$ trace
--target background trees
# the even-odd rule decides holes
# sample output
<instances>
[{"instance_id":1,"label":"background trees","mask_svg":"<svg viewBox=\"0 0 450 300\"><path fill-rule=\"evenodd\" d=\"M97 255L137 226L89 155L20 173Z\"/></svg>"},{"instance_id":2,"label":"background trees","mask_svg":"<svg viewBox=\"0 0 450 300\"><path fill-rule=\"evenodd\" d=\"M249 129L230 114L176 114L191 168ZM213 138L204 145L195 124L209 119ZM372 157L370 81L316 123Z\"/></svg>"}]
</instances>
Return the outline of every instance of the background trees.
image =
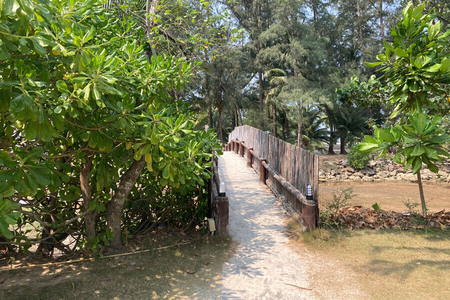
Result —
<instances>
[{"instance_id":1,"label":"background trees","mask_svg":"<svg viewBox=\"0 0 450 300\"><path fill-rule=\"evenodd\" d=\"M245 85L230 101L244 102L238 107L244 123L268 130L282 138L289 139L302 147L303 141L313 138L303 134L303 120L317 111L321 112L317 117L325 117L321 126L328 129L328 152L333 153L333 144L347 132L344 127L359 127L359 120L347 116L343 119L341 103L336 102L336 90L350 88L351 77L356 76L363 82L368 79L374 71L362 65L364 60L373 60L384 42L389 39L389 26L398 16L399 1L371 1L367 0L341 1L320 0L308 1L292 0L294 1L262 1L258 2L224 1L218 7L228 8L231 14L231 30L240 34L239 42L228 44L233 53L241 52L241 56L247 63L234 69L232 72L250 80L240 80ZM353 108L360 108L370 114L377 114L381 111L375 107L369 108L360 96L360 101L352 102ZM284 74L283 84L274 86L273 70L278 70ZM227 112L222 116L226 123L221 127L231 127L236 124ZM341 125L337 123L339 114L343 123L344 119L353 124ZM325 142L314 144L319 148L325 148ZM212 113L218 112L217 107ZM355 135L362 136L360 132Z\"/></svg>"}]
</instances>

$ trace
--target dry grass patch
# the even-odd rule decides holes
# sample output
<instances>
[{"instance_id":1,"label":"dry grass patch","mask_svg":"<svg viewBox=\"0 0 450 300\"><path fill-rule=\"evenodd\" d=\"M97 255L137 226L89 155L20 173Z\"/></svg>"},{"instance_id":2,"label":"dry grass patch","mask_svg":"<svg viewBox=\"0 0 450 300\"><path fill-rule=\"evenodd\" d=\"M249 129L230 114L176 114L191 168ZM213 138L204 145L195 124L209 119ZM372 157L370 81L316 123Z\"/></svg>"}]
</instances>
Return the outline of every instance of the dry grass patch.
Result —
<instances>
[{"instance_id":1,"label":"dry grass patch","mask_svg":"<svg viewBox=\"0 0 450 300\"><path fill-rule=\"evenodd\" d=\"M101 259L91 262L45 267L39 267L8 271L3 269L0 273L0 299L195 299L216 298L221 292L221 279L223 263L228 260L232 248L229 238L204 236L189 237L181 236L166 236L163 240L150 238L141 241L140 246L146 249L156 248L176 244L180 246L125 256Z\"/></svg>"},{"instance_id":2,"label":"dry grass patch","mask_svg":"<svg viewBox=\"0 0 450 300\"><path fill-rule=\"evenodd\" d=\"M372 230L350 231L344 231L320 229L309 233L301 234L297 224L291 223L291 228L307 248L317 254L339 262L343 267L352 271L366 294L371 295L372 299L450 299L450 231L435 230L419 231L401 231L397 230L379 231Z\"/></svg>"}]
</instances>

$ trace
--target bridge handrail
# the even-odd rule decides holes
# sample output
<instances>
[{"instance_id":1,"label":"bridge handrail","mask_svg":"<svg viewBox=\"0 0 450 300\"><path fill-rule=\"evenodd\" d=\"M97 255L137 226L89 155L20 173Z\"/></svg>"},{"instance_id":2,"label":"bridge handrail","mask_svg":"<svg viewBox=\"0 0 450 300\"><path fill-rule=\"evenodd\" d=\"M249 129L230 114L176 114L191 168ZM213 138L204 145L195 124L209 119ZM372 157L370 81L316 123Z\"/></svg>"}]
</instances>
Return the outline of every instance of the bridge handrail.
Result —
<instances>
[{"instance_id":1,"label":"bridge handrail","mask_svg":"<svg viewBox=\"0 0 450 300\"><path fill-rule=\"evenodd\" d=\"M242 156L246 155L247 159L247 166L252 167L260 174L260 181L268 185L276 195L291 212L301 214L305 230L314 229L318 224L318 207L317 203L318 195L318 156L308 151L285 142L257 129L250 126L244 125L235 128L229 136L229 143L225 146L225 150L234 151ZM311 183L313 190L313 200L307 199L306 194L306 186Z\"/></svg>"}]
</instances>

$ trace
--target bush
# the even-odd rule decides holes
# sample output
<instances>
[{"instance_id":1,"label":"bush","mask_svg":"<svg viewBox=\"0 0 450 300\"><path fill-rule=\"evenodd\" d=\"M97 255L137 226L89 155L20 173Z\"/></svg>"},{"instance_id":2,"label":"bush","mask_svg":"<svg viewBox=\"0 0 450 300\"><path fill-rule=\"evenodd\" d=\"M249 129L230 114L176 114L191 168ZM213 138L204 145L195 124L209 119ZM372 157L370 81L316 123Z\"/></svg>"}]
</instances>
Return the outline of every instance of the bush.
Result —
<instances>
[{"instance_id":1,"label":"bush","mask_svg":"<svg viewBox=\"0 0 450 300\"><path fill-rule=\"evenodd\" d=\"M348 165L356 169L362 169L367 166L368 162L370 161L370 157L369 154L363 154L357 151L357 145L356 143L352 145L348 154Z\"/></svg>"}]
</instances>

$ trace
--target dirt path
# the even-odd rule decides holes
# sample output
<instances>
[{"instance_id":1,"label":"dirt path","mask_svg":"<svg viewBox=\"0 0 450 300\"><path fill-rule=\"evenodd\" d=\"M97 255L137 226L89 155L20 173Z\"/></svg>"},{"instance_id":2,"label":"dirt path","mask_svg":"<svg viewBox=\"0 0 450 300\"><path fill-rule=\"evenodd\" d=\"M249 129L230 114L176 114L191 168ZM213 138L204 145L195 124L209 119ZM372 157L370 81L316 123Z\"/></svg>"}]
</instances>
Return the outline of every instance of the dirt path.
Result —
<instances>
[{"instance_id":1,"label":"dirt path","mask_svg":"<svg viewBox=\"0 0 450 300\"><path fill-rule=\"evenodd\" d=\"M278 205L276 199L267 187L259 184L258 175L251 169L246 167L243 159L230 152L226 152L219 160L221 180L225 180L230 204L230 235L237 244L235 252L229 262L224 265L222 299L314 299L313 293L310 289L307 268L300 255L289 246L289 239L286 235L285 221L286 217L283 208Z\"/></svg>"}]
</instances>

